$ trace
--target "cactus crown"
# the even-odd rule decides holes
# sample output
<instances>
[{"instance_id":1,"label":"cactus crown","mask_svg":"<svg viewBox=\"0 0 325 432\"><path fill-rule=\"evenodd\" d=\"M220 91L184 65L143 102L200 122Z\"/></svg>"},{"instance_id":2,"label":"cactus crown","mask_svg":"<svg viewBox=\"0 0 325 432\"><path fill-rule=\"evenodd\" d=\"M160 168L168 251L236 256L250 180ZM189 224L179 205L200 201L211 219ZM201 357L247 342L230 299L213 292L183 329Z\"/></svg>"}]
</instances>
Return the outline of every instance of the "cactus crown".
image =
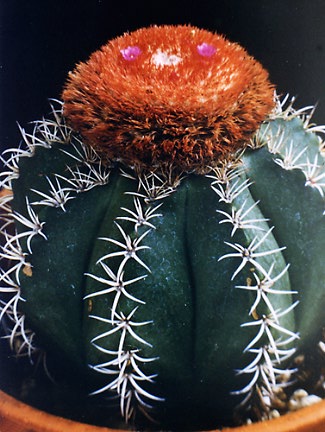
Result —
<instances>
[{"instance_id":1,"label":"cactus crown","mask_svg":"<svg viewBox=\"0 0 325 432\"><path fill-rule=\"evenodd\" d=\"M71 72L63 93L64 113L71 127L104 158L121 160L130 165L139 164L148 168L172 164L176 169L206 171L208 166L214 166L217 161L245 147L249 139L274 106L273 87L269 82L267 73L258 62L251 57L238 44L229 42L221 36L189 26L163 26L141 29L113 40L92 55L88 61L80 64Z\"/></svg>"}]
</instances>

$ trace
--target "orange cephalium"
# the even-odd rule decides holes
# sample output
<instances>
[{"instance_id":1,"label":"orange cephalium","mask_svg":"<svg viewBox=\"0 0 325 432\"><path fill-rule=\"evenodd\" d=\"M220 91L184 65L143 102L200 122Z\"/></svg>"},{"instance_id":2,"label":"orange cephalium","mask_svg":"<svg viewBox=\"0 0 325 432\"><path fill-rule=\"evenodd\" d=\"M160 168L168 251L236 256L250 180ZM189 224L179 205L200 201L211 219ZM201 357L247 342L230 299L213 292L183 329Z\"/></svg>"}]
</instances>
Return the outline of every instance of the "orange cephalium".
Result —
<instances>
[{"instance_id":1,"label":"orange cephalium","mask_svg":"<svg viewBox=\"0 0 325 432\"><path fill-rule=\"evenodd\" d=\"M170 165L179 170L189 171L194 170L201 171L247 146L252 135L274 106L273 88L263 67L240 46L217 34L190 26L153 26L128 33L109 42L93 54L87 62L78 64L74 71L70 73L63 92L64 114L72 128L105 159L119 160L131 165L139 165L147 168L159 166Z\"/></svg>"}]
</instances>

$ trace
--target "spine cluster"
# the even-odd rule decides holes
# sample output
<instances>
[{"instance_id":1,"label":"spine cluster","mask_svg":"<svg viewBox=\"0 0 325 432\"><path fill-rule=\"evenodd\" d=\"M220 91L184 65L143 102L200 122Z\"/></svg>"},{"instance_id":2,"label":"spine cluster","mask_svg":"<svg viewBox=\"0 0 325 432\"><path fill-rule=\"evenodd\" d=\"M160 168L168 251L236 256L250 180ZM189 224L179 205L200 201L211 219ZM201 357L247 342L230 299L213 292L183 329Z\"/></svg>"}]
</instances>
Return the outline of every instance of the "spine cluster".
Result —
<instances>
[{"instance_id":1,"label":"spine cluster","mask_svg":"<svg viewBox=\"0 0 325 432\"><path fill-rule=\"evenodd\" d=\"M17 148L11 148L5 151L1 157L1 161L4 166L4 170L0 175L0 186L1 194L0 198L1 240L2 245L0 255L1 264L0 283L0 293L4 294L0 303L0 319L5 330L5 338L9 339L11 349L19 356L27 355L32 361L32 355L39 351L34 342L35 334L26 325L26 317L21 311L20 303L25 301L21 294L20 274L31 275L33 270L30 262L33 252L32 244L34 237L39 236L47 241L45 222L40 220L39 212L42 207L49 207L60 208L65 212L67 202L72 199L80 192L84 192L98 185L106 184L109 178L110 170L103 166L95 152L84 145L65 123L62 113L62 103L54 99L51 104L51 118L34 122L33 131L29 133L19 126L22 138L21 145ZM38 147L49 149L57 145L61 146L61 151L71 157L71 165L67 167L67 177L56 174L46 177L48 188L46 192L32 188L30 192L34 198L25 197L25 215L13 210L11 205L14 198L13 191L13 182L19 178L19 162L24 158L30 158L34 156ZM23 227L18 234L17 225Z\"/></svg>"},{"instance_id":2,"label":"spine cluster","mask_svg":"<svg viewBox=\"0 0 325 432\"><path fill-rule=\"evenodd\" d=\"M239 159L214 169L214 175L207 175L213 179L211 186L220 201L231 205L231 212L216 210L225 217L220 223L231 224L231 238L237 230L244 230L251 240L248 246L232 242L224 242L234 251L222 256L218 259L239 259L239 265L230 280L234 280L244 268L252 267L252 278L247 278L247 285L237 285L236 288L255 293L256 297L249 311L250 321L242 324L242 328L249 327L257 328L256 335L244 349L244 353L250 354L250 363L242 369L237 371L238 375L246 374L250 376L250 382L243 388L232 393L246 396L240 405L246 407L257 402L262 412L262 418L273 417L272 402L277 396L279 389L292 383L296 369L283 367L297 350L292 344L299 339L299 334L281 325L281 320L298 305L298 300L285 309L276 308L273 303L274 296L294 296L298 291L281 289L281 281L288 277L287 272L290 264L276 270L276 262L286 246L270 249L268 239L272 236L273 226L269 227L268 220L258 215L256 211L259 201L249 201L249 188L252 183L245 173L245 168ZM264 123L251 142L253 148L267 145L269 152L275 155L273 162L285 170L301 170L305 177L305 186L315 188L324 198L325 186L325 175L324 142L316 133L325 134L324 126L316 126L310 122L315 107L310 106L297 111L293 108L294 98L288 103L288 95L281 102L276 96L276 107L270 118L281 121ZM286 122L298 119L307 137L306 144L302 147L301 138L296 141L293 133L286 128ZM258 314L258 309L267 310L268 313ZM301 134L300 129L297 134Z\"/></svg>"},{"instance_id":3,"label":"spine cluster","mask_svg":"<svg viewBox=\"0 0 325 432\"><path fill-rule=\"evenodd\" d=\"M136 312L145 302L135 296L132 291L136 290L136 284L147 277L147 273L133 279L127 279L128 269L131 261L135 261L139 268L150 273L150 269L140 256L142 250L150 248L145 245L145 239L152 229L156 229L154 219L162 215L157 212L164 202L159 202L174 192L175 188L165 179L153 172L147 175L135 173L135 177L122 171L121 174L138 182L137 192L126 192L133 197L133 208L120 207L124 214L116 218L115 222L120 238L104 237L98 239L116 246L116 251L108 253L99 258L97 264L104 270L105 278L92 273L86 275L99 283L99 287L106 286L86 296L85 300L104 295L110 297L112 306L108 317L90 315L90 318L107 324L107 330L93 338L91 342L95 348L109 357L109 361L91 366L95 371L105 375L111 375L116 378L110 380L108 384L93 392L92 395L109 391L115 393L119 397L120 412L127 423L138 410L151 419L149 412L153 407L151 403L164 400L146 390L146 384L154 383L155 374L146 375L142 367L147 363L156 361L158 357L147 357L141 356L141 347L144 345L152 347L149 341L140 336L137 329L153 324L152 320L139 322L134 319ZM109 350L100 345L100 341L109 339L114 333L120 336L115 350ZM130 300L136 305L129 313L123 312L123 298ZM114 273L110 267L111 258L120 260L117 271ZM123 222L131 222L133 229L131 233L127 233L123 227Z\"/></svg>"},{"instance_id":4,"label":"spine cluster","mask_svg":"<svg viewBox=\"0 0 325 432\"><path fill-rule=\"evenodd\" d=\"M268 240L272 235L273 227L269 228L266 219L261 216L257 209L258 202L253 202L248 190L251 184L250 180L246 178L239 162L232 164L226 164L220 168L214 170L214 174L208 176L213 179L211 186L217 195L220 202L231 204L231 213L216 210L225 217L220 223L229 223L231 227L230 240L237 230L245 230L247 238L251 239L248 246L229 241L225 243L234 251L220 257L219 261L226 259L235 259L240 261L230 280L235 280L242 270L247 267L252 268L252 277L247 279L247 285L239 285L235 287L255 294L255 298L249 312L250 320L242 324L242 328L249 327L256 327L256 335L244 349L244 353L251 354L247 356L251 361L242 369L237 371L238 376L244 374L249 376L249 383L243 388L232 393L239 395L246 395L241 405L246 405L259 393L266 412L278 387L281 383L283 375L291 375L293 371L281 367L282 363L294 354L295 348L289 347L292 342L297 339L298 335L281 324L281 318L288 314L297 306L297 301L282 311L273 306L270 294L283 296L294 295L295 291L282 289L278 284L281 279L287 277L288 265L280 269L276 262L284 247L271 248ZM261 314L257 311L267 309L267 313Z\"/></svg>"},{"instance_id":5,"label":"spine cluster","mask_svg":"<svg viewBox=\"0 0 325 432\"><path fill-rule=\"evenodd\" d=\"M325 147L324 142L319 134L325 135L325 125L316 125L311 121L315 106L309 106L296 110L292 107L296 98L292 98L289 102L289 94L282 101L276 97L276 107L272 119L282 120L283 122L274 124L270 122L262 126L260 130L255 137L255 141L267 145L270 152L277 156L273 161L285 170L298 170L302 171L305 177L305 186L311 187L317 190L324 199L325 197ZM305 145L302 145L301 138L296 141L285 126L286 122L297 119L302 126L306 139Z\"/></svg>"}]
</instances>

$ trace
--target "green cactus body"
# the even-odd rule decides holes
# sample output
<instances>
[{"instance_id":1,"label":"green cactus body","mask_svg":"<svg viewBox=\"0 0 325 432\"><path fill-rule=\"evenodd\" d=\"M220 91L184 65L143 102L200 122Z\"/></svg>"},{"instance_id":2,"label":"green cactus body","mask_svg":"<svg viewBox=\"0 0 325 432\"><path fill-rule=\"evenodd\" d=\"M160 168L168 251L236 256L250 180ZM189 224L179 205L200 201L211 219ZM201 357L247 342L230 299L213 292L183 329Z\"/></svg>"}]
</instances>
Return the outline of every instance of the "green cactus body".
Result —
<instances>
[{"instance_id":1,"label":"green cactus body","mask_svg":"<svg viewBox=\"0 0 325 432\"><path fill-rule=\"evenodd\" d=\"M283 375L295 375L288 365L294 353L316 349L324 323L325 289L324 247L325 243L324 160L320 141L304 115L278 103L277 112L256 132L251 146L234 158L223 161L203 175L192 174L182 175L160 171L143 171L117 164L105 168L96 154L82 143L65 124L57 109L54 120L40 122L31 136L22 131L28 149L13 151L6 165L12 169L3 174L3 185L14 193L2 198L2 217L6 222L2 230L5 245L1 255L10 265L2 270L2 318L11 329L10 343L21 354L27 351L31 356L36 345L42 347L48 355L86 382L95 398L102 393L116 395L118 407L105 409L118 410L127 423L133 415L141 425L142 413L169 428L206 428L229 423L235 406L244 398L251 402L257 393L270 398L283 383Z\"/></svg>"}]
</instances>

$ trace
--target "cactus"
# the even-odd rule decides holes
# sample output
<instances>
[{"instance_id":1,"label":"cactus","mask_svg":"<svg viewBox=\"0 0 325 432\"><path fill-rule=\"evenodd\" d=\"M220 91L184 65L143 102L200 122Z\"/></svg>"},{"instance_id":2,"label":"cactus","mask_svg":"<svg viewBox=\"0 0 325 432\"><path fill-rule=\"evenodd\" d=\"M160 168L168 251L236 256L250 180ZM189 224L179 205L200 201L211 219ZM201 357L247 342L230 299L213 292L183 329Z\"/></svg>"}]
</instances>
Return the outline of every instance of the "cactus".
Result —
<instances>
[{"instance_id":1,"label":"cactus","mask_svg":"<svg viewBox=\"0 0 325 432\"><path fill-rule=\"evenodd\" d=\"M240 47L213 33L187 26L163 26L139 30L113 40L70 74L60 101L51 101L52 117L34 123L32 134L21 128L24 144L3 154L5 168L0 181L7 194L1 198L2 239L1 318L5 334L14 353L32 358L45 351L48 360L83 381L106 418L122 418L131 425L187 430L209 428L232 423L234 412L247 410L247 417L270 418L282 388L296 388L293 382L300 373L294 360L298 354L312 357L315 375L324 369L324 341L325 274L324 259L325 235L325 151L320 136L325 128L311 124L312 107L296 110L286 96L281 102L262 67Z\"/></svg>"}]
</instances>

